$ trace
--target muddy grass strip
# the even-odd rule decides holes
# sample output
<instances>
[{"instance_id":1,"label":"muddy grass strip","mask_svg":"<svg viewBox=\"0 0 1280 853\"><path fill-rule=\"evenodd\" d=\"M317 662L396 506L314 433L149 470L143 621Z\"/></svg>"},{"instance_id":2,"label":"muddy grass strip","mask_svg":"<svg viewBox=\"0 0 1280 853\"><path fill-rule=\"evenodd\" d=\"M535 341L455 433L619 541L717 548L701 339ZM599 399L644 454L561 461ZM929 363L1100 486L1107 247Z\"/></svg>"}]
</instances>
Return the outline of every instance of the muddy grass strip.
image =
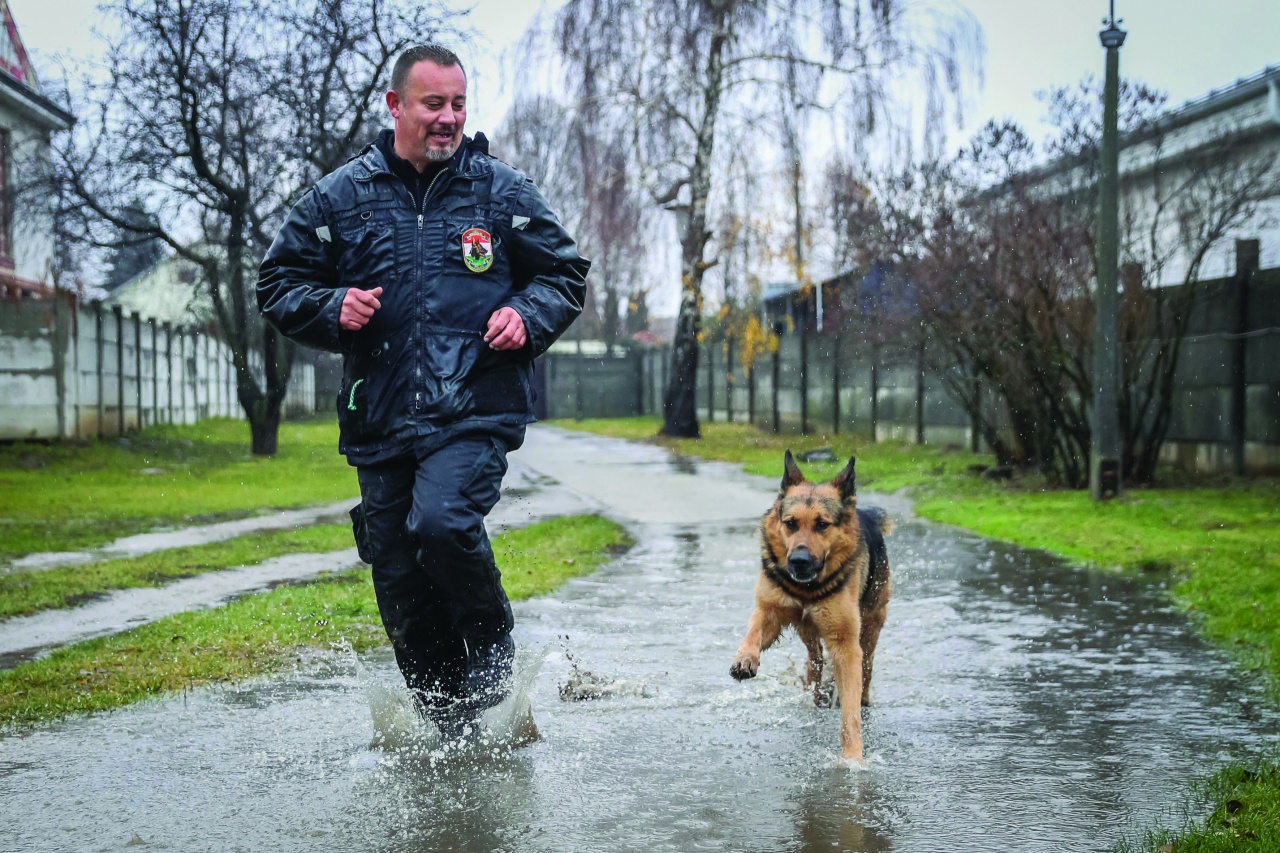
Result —
<instances>
[{"instance_id":1,"label":"muddy grass strip","mask_svg":"<svg viewBox=\"0 0 1280 853\"><path fill-rule=\"evenodd\" d=\"M74 607L110 591L146 587L158 587L174 581L232 567L255 565L278 556L297 553L318 553L339 550L353 546L350 524L331 524L284 531L274 531L243 536L221 542L165 550L139 556L38 571L18 572L0 576L0 619L32 614L43 610Z\"/></svg>"},{"instance_id":2,"label":"muddy grass strip","mask_svg":"<svg viewBox=\"0 0 1280 853\"><path fill-rule=\"evenodd\" d=\"M0 673L0 726L11 731L71 714L112 709L153 696L207 684L231 682L297 665L301 651L351 645L358 653L386 643L367 568L324 577L313 582L246 596L221 607L175 615L136 629L58 649L45 658ZM571 578L589 573L633 543L623 527L597 516L574 516L548 520L494 537L493 546L510 599L520 600L549 592Z\"/></svg>"}]
</instances>

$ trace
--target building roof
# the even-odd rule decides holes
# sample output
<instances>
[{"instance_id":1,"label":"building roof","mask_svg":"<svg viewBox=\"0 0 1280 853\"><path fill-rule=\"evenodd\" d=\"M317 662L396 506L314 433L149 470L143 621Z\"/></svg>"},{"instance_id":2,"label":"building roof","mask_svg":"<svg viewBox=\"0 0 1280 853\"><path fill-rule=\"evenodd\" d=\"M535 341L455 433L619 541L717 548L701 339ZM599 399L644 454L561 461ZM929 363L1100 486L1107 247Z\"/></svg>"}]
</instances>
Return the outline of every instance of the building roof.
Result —
<instances>
[{"instance_id":1,"label":"building roof","mask_svg":"<svg viewBox=\"0 0 1280 853\"><path fill-rule=\"evenodd\" d=\"M1165 133L1177 141L1165 155L1166 160L1190 154L1203 145L1204 139L1183 129L1214 118L1251 101L1266 99L1266 105L1236 118L1230 132L1237 137L1256 133L1280 134L1280 65L1275 65L1190 100L1180 106L1165 112L1148 125L1121 135L1119 140L1121 156L1120 171L1126 173L1151 166L1142 156L1135 157L1134 152L1143 150L1144 144ZM1028 169L1021 177L1035 180L1044 180L1068 172L1085 162L1080 155L1059 158ZM998 184L983 194L999 193L1005 184Z\"/></svg>"},{"instance_id":2,"label":"building roof","mask_svg":"<svg viewBox=\"0 0 1280 853\"><path fill-rule=\"evenodd\" d=\"M1280 64L1269 66L1250 76L1238 78L1235 82L1200 95L1169 111L1159 119L1158 124L1161 128L1166 129L1191 123L1262 95L1267 95L1272 98L1280 98ZM1276 104L1273 110L1280 106Z\"/></svg>"},{"instance_id":3,"label":"building roof","mask_svg":"<svg viewBox=\"0 0 1280 853\"><path fill-rule=\"evenodd\" d=\"M137 313L143 317L178 326L202 326L212 321L214 316L212 300L206 288L202 286L198 266L183 258L171 256L162 260L149 270L134 277L113 291L103 302L108 305L120 305L127 314Z\"/></svg>"},{"instance_id":4,"label":"building roof","mask_svg":"<svg viewBox=\"0 0 1280 853\"><path fill-rule=\"evenodd\" d=\"M6 0L0 0L0 103L21 114L33 123L49 131L68 129L74 121L74 117L45 96L42 92Z\"/></svg>"}]
</instances>

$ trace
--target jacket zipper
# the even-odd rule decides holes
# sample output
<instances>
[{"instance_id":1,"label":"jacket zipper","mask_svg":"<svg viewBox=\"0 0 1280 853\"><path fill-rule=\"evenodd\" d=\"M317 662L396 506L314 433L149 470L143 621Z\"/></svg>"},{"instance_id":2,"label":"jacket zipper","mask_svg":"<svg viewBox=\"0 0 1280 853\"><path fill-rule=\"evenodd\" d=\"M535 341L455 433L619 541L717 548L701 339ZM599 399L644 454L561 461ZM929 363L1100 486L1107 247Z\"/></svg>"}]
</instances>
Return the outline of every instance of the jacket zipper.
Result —
<instances>
[{"instance_id":1,"label":"jacket zipper","mask_svg":"<svg viewBox=\"0 0 1280 853\"><path fill-rule=\"evenodd\" d=\"M435 184L448 169L447 165L436 172L423 195L417 218L418 231L416 238L415 265L420 272L426 268L422 258L424 238L423 231L427 201ZM415 394L414 409L415 413L421 413L422 385L422 363L420 354L415 360ZM423 298L420 289L425 282L421 282L416 295L417 304L415 314L417 318L416 339L421 343L423 334L422 311ZM416 180L420 187L421 176Z\"/></svg>"}]
</instances>

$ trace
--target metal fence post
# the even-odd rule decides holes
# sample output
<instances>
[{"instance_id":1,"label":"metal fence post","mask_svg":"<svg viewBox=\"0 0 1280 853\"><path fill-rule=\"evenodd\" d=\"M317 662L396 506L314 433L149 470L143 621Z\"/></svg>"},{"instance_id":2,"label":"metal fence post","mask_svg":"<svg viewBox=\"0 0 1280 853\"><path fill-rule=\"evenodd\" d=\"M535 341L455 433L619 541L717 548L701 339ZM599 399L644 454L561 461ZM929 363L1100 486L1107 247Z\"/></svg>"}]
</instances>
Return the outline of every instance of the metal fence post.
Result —
<instances>
[{"instance_id":1,"label":"metal fence post","mask_svg":"<svg viewBox=\"0 0 1280 853\"><path fill-rule=\"evenodd\" d=\"M773 431L775 434L780 432L779 391L780 375L780 365L781 341L773 354L772 371L772 386L771 393L772 419Z\"/></svg>"},{"instance_id":2,"label":"metal fence post","mask_svg":"<svg viewBox=\"0 0 1280 853\"><path fill-rule=\"evenodd\" d=\"M137 429L141 430L144 426L143 405L142 339L141 332L141 314L136 311L132 314L134 333L135 356L134 360L135 378L135 406L137 417Z\"/></svg>"},{"instance_id":3,"label":"metal fence post","mask_svg":"<svg viewBox=\"0 0 1280 853\"><path fill-rule=\"evenodd\" d=\"M105 356L104 337L103 307L101 302L95 302L94 306L95 324L96 374L97 398L97 416L96 431L97 437L102 438L105 434L104 430L105 414L105 394L104 361Z\"/></svg>"},{"instance_id":4,"label":"metal fence post","mask_svg":"<svg viewBox=\"0 0 1280 853\"><path fill-rule=\"evenodd\" d=\"M159 423L159 400L158 396L159 380L159 357L157 331L157 323L155 318L149 318L149 322L151 333L152 392L151 397L152 424Z\"/></svg>"},{"instance_id":5,"label":"metal fence post","mask_svg":"<svg viewBox=\"0 0 1280 853\"><path fill-rule=\"evenodd\" d=\"M645 367L644 352L639 350L633 350L627 354L633 363L635 371L635 415L645 415Z\"/></svg>"},{"instance_id":6,"label":"metal fence post","mask_svg":"<svg viewBox=\"0 0 1280 853\"><path fill-rule=\"evenodd\" d=\"M921 445L925 444L925 422L924 418L925 404L924 344L920 343L917 349L916 380L916 444Z\"/></svg>"},{"instance_id":7,"label":"metal fence post","mask_svg":"<svg viewBox=\"0 0 1280 853\"><path fill-rule=\"evenodd\" d=\"M1234 339L1232 349L1232 382L1230 390L1233 470L1236 475L1243 476L1246 471L1247 379L1247 334L1249 323L1251 277L1259 269L1260 253L1259 239L1247 240L1236 240L1236 247Z\"/></svg>"},{"instance_id":8,"label":"metal fence post","mask_svg":"<svg viewBox=\"0 0 1280 853\"><path fill-rule=\"evenodd\" d=\"M112 310L115 316L117 340L117 357L116 361L117 375L117 414L118 436L122 436L125 432L124 375L124 319L122 306L118 304L112 306Z\"/></svg>"},{"instance_id":9,"label":"metal fence post","mask_svg":"<svg viewBox=\"0 0 1280 853\"><path fill-rule=\"evenodd\" d=\"M714 389L715 385L714 350L714 344L709 340L704 348L706 352L707 376L707 418L709 422L714 422Z\"/></svg>"},{"instance_id":10,"label":"metal fence post","mask_svg":"<svg viewBox=\"0 0 1280 853\"><path fill-rule=\"evenodd\" d=\"M832 336L832 392L833 396L832 407L832 413L833 433L838 435L840 431L840 417L841 413L840 402L840 381L841 377L840 366L840 356L841 330L838 324Z\"/></svg>"},{"instance_id":11,"label":"metal fence post","mask_svg":"<svg viewBox=\"0 0 1280 853\"><path fill-rule=\"evenodd\" d=\"M808 398L809 385L808 380L808 342L807 317L801 324L799 341L800 345L800 367L799 372L800 394L800 408L801 434L810 434Z\"/></svg>"},{"instance_id":12,"label":"metal fence post","mask_svg":"<svg viewBox=\"0 0 1280 853\"><path fill-rule=\"evenodd\" d=\"M167 422L172 424L174 420L173 403L173 393L174 375L172 357L172 324L166 321L164 325L166 344L165 356L166 382L168 400L167 411Z\"/></svg>"},{"instance_id":13,"label":"metal fence post","mask_svg":"<svg viewBox=\"0 0 1280 853\"><path fill-rule=\"evenodd\" d=\"M726 420L730 423L734 423L734 393L735 383L734 379L735 371L733 359L733 338L729 336L726 340L725 382L726 392Z\"/></svg>"},{"instance_id":14,"label":"metal fence post","mask_svg":"<svg viewBox=\"0 0 1280 853\"><path fill-rule=\"evenodd\" d=\"M870 438L873 443L877 441L878 423L878 394L879 386L877 348L873 345L870 369L870 415L869 420Z\"/></svg>"}]
</instances>

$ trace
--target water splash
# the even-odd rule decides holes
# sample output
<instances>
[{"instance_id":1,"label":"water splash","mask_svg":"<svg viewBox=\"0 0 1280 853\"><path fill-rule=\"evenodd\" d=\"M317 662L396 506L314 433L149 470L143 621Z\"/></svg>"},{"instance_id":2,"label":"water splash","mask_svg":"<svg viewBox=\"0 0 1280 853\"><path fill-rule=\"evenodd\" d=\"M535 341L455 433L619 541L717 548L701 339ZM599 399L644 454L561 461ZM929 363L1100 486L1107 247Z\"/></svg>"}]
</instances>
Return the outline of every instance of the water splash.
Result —
<instances>
[{"instance_id":1,"label":"water splash","mask_svg":"<svg viewBox=\"0 0 1280 853\"><path fill-rule=\"evenodd\" d=\"M568 648L567 637L561 637L561 651L570 664L570 672L567 678L559 687L560 698L564 701L586 701L617 697L627 697L650 698L656 696L656 690L647 679L639 678L628 679L611 677L586 669Z\"/></svg>"},{"instance_id":2,"label":"water splash","mask_svg":"<svg viewBox=\"0 0 1280 853\"><path fill-rule=\"evenodd\" d=\"M350 654L358 681L365 693L373 726L371 749L429 755L435 758L451 755L473 755L480 752L515 749L536 742L540 737L533 717L530 695L546 654L546 649L536 650L525 649L518 652L514 664L510 693L502 702L482 712L474 728L469 726L460 740L445 739L436 724L423 718L416 709L411 692L400 682L389 684L376 678L349 648L343 649Z\"/></svg>"}]
</instances>

